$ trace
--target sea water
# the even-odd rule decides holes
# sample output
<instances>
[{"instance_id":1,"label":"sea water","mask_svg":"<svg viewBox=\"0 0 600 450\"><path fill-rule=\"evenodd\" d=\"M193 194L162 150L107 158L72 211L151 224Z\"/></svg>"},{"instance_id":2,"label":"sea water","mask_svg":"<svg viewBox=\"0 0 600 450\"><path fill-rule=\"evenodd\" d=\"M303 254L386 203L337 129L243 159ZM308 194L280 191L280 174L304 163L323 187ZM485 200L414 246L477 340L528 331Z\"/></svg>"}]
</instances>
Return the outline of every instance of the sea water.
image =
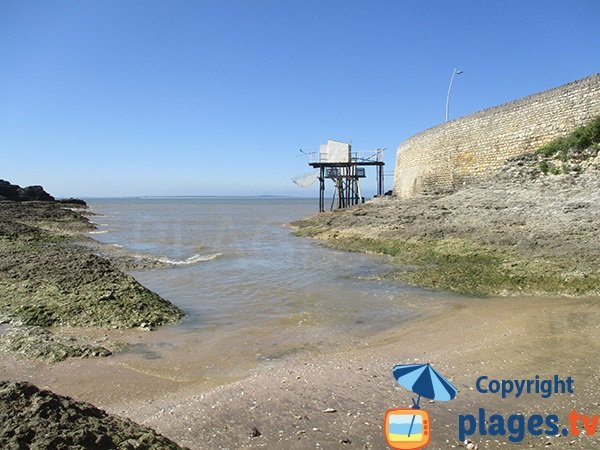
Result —
<instances>
[{"instance_id":1,"label":"sea water","mask_svg":"<svg viewBox=\"0 0 600 450\"><path fill-rule=\"evenodd\" d=\"M390 268L384 258L329 249L316 241L295 236L287 223L315 214L317 199L275 198L199 198L92 199L88 202L98 228L92 237L105 244L115 246L131 254L149 257L168 263L168 267L132 272L133 277L186 312L181 323L152 331L152 337L125 350L139 355L138 369L176 377L180 381L212 380L216 383L235 378L267 361L282 359L304 353L322 353L350 346L360 346L371 337L392 327L396 327L423 311L423 303L436 297L436 293L410 287L380 276Z\"/></svg>"}]
</instances>

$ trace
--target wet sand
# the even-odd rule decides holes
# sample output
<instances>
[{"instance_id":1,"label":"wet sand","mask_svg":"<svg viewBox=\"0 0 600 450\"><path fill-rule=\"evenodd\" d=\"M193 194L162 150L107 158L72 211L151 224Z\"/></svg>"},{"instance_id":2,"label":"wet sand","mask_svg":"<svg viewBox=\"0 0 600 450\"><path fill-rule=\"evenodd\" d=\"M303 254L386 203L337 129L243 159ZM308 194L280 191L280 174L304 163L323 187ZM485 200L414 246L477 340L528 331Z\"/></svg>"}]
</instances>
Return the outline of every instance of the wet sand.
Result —
<instances>
[{"instance_id":1,"label":"wet sand","mask_svg":"<svg viewBox=\"0 0 600 450\"><path fill-rule=\"evenodd\" d=\"M386 448L382 430L384 413L388 408L410 406L411 394L397 386L390 373L396 363L429 362L457 386L460 392L452 402L421 403L432 417L432 441L429 448L450 448L459 446L457 425L459 414L476 414L479 407L487 408L488 416L497 412L507 417L515 413L558 414L562 428L571 409L588 414L600 414L599 374L600 358L600 310L597 299L543 298L480 299L442 301L431 314L362 342L356 342L331 353L308 352L265 363L242 380L204 379L191 367L177 364L177 357L164 359L161 370L145 370L143 355L130 352L99 360L70 360L55 364L21 360L1 355L0 375L2 379L31 381L61 394L66 394L152 427L180 444L196 449L231 448L303 449L308 448ZM556 374L576 380L574 394L556 395L546 399L534 394L504 400L496 395L480 393L473 389L480 374L499 379L550 377ZM481 448L596 448L600 442L597 436L562 437L526 435L522 442L515 444L508 441L508 436L493 437L476 434L469 438ZM165 336L139 331L114 331L113 339L142 344ZM223 354L222 364L231 364ZM336 412L325 412L330 407Z\"/></svg>"}]
</instances>

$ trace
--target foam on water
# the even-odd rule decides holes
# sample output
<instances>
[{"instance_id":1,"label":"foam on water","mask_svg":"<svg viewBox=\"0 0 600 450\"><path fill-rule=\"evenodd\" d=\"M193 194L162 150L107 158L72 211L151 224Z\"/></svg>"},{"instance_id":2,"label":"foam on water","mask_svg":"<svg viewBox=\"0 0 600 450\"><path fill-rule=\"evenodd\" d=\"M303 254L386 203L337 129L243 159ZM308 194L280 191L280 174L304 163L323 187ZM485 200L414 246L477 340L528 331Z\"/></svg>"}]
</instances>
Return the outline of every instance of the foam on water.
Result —
<instances>
[{"instance_id":1,"label":"foam on water","mask_svg":"<svg viewBox=\"0 0 600 450\"><path fill-rule=\"evenodd\" d=\"M158 261L163 263L177 266L182 265L187 265L210 261L215 259L222 255L222 253L213 253L215 254L204 255L196 254L188 258L181 260L177 260L164 257L154 258Z\"/></svg>"}]
</instances>

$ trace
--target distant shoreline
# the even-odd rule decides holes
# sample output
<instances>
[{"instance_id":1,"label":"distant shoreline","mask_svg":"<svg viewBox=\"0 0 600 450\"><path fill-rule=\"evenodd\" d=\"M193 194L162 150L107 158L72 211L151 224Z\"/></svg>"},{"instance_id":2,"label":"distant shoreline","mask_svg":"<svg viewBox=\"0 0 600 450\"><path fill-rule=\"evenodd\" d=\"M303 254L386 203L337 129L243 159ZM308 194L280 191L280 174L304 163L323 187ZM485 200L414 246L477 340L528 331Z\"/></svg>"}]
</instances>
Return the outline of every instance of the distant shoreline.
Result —
<instances>
[{"instance_id":1,"label":"distant shoreline","mask_svg":"<svg viewBox=\"0 0 600 450\"><path fill-rule=\"evenodd\" d=\"M276 199L309 200L313 200L317 202L317 198L310 197L286 195L250 195L246 196L240 195L141 195L139 196L82 196L81 199L86 200L117 200L122 199L126 200L137 199L141 200L146 199L247 199Z\"/></svg>"}]
</instances>

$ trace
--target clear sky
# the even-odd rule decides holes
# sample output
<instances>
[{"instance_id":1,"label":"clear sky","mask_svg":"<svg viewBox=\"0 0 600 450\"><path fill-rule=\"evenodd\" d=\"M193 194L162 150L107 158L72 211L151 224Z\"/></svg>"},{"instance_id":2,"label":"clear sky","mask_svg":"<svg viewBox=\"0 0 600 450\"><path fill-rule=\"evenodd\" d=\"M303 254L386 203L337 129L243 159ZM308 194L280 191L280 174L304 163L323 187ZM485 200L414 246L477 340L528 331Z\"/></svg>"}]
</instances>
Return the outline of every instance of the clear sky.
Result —
<instances>
[{"instance_id":1,"label":"clear sky","mask_svg":"<svg viewBox=\"0 0 600 450\"><path fill-rule=\"evenodd\" d=\"M298 148L313 152L328 139L351 140L355 151L387 147L386 172L392 172L397 144L414 134L443 121L446 95L453 68L465 71L455 79L450 108L451 118L464 115L600 72L600 0L407 1L298 0L128 1L117 0L56 1L0 0L0 177L21 185L42 184L51 193L61 196L192 195L315 195L315 187L304 191L292 184L289 177L310 171Z\"/></svg>"}]
</instances>

